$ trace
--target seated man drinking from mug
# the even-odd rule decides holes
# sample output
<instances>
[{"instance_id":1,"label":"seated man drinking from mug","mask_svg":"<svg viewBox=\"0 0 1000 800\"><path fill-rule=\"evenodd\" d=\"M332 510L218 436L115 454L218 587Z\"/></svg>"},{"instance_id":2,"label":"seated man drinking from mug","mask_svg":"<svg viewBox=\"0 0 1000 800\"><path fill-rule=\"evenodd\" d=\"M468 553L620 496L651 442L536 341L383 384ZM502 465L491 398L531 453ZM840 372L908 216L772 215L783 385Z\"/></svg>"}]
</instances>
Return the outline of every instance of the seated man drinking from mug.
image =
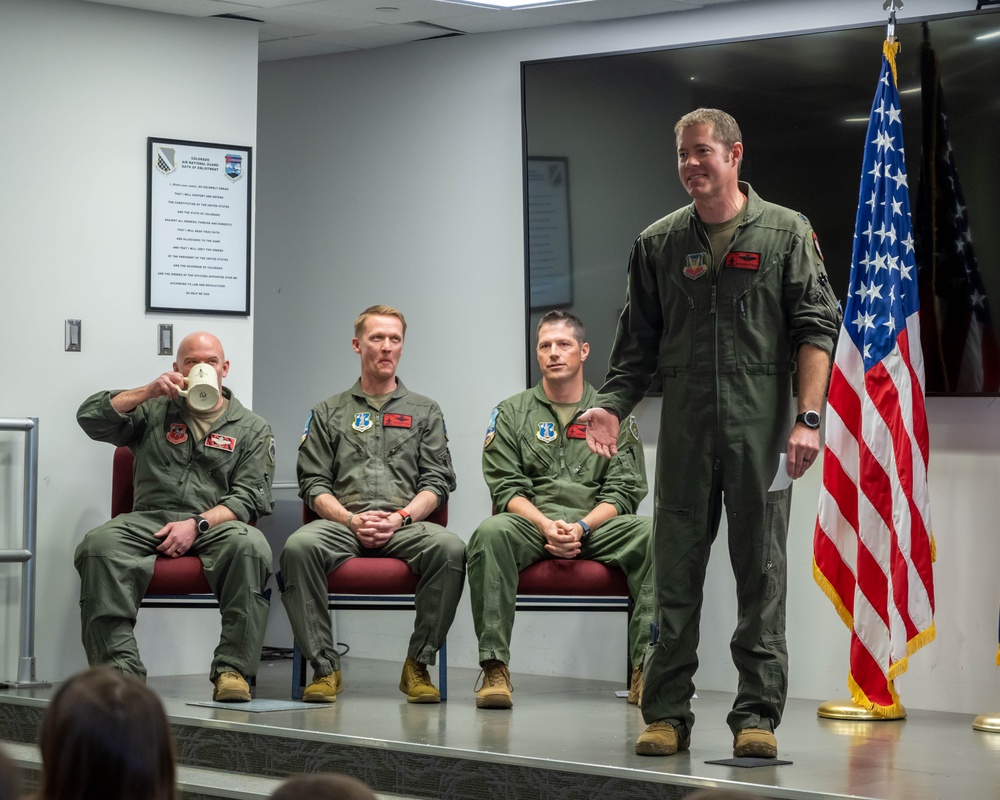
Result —
<instances>
[{"instance_id":1,"label":"seated man drinking from mug","mask_svg":"<svg viewBox=\"0 0 1000 800\"><path fill-rule=\"evenodd\" d=\"M274 438L267 423L242 405L222 383L230 368L220 341L210 333L196 332L181 340L172 370L136 389L99 392L85 400L77 414L78 422L90 438L130 448L134 456L134 509L89 532L76 550L74 563L81 577L82 638L89 665L106 664L142 681L146 678L133 633L138 605L152 576L156 558L174 558L187 554L200 557L208 581L221 606L222 631L209 676L215 687L212 700L228 702L250 701L247 678L257 673L269 606L262 593L273 561L265 536L247 523L273 511L270 489L275 461Z\"/></svg>"}]
</instances>

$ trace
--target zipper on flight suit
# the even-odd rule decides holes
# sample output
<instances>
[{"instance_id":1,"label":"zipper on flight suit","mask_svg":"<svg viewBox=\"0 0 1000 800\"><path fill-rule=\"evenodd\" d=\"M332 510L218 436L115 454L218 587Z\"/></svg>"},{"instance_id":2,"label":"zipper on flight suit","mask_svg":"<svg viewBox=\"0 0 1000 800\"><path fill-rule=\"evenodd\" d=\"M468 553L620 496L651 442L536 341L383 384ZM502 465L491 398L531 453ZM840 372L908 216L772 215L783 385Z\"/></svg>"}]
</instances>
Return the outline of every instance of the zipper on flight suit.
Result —
<instances>
[{"instance_id":1,"label":"zipper on flight suit","mask_svg":"<svg viewBox=\"0 0 1000 800\"><path fill-rule=\"evenodd\" d=\"M712 256L713 261L710 273L712 278L711 291L710 314L712 319L713 335L713 361L716 401L716 448L722 440L721 382L719 368L719 326L718 303L718 282L721 278L726 256L730 253L737 240L746 220L746 212L744 218L737 226L721 257L717 260L704 226L702 226L702 236L708 244L708 249ZM716 457L714 469L719 469L720 461Z\"/></svg>"}]
</instances>

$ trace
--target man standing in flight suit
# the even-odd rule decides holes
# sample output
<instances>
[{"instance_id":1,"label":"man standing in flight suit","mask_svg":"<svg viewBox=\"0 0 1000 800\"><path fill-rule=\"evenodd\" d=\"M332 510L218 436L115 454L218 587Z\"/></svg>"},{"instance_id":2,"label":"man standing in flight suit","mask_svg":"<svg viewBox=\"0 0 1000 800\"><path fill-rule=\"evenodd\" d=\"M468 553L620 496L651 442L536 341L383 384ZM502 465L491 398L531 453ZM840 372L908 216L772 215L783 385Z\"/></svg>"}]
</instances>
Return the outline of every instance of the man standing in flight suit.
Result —
<instances>
[{"instance_id":1,"label":"man standing in flight suit","mask_svg":"<svg viewBox=\"0 0 1000 800\"><path fill-rule=\"evenodd\" d=\"M334 645L328 602L327 575L351 557L388 557L403 559L420 578L415 596L416 619L399 685L410 703L439 703L441 694L431 682L426 666L433 663L453 621L464 583L464 543L455 533L423 520L445 501L456 484L441 410L433 400L410 392L395 376L407 326L402 313L390 306L372 306L357 317L352 345L361 362L361 377L351 389L322 401L311 412L300 444L297 467L300 496L321 519L306 524L290 536L280 557L284 588L282 598L296 641L314 668L313 681L304 692L303 701L333 703L342 689L340 657Z\"/></svg>"},{"instance_id":2,"label":"man standing in flight suit","mask_svg":"<svg viewBox=\"0 0 1000 800\"><path fill-rule=\"evenodd\" d=\"M483 521L469 541L467 571L484 681L475 698L479 708L510 708L512 687L508 668L519 571L545 558L586 558L622 568L635 604L629 630L629 646L633 669L628 702L637 704L642 690L642 664L652 617L652 592L649 551L652 520L634 513L647 492L644 458L635 418L627 418L616 435L619 454L609 461L593 455L586 445L586 428L574 419L594 402L597 391L583 379L583 363L590 352L581 320L565 311L551 311L538 322L536 354L543 377L538 385L502 402L493 412L484 447L483 471L497 513Z\"/></svg>"},{"instance_id":3,"label":"man standing in flight suit","mask_svg":"<svg viewBox=\"0 0 1000 800\"><path fill-rule=\"evenodd\" d=\"M733 117L716 109L699 109L684 116L675 126L679 178L694 202L655 223L638 236L631 252L626 306L620 319L606 382L592 408L580 418L588 424L588 445L605 457L615 453L618 424L644 395L654 374L662 378L663 390L655 498L653 564L658 640L647 652L642 710L647 727L635 744L640 755L670 755L689 746L694 717L691 707L705 572L724 506L738 602L738 623L730 647L739 675L737 695L727 721L733 733L735 757L776 757L775 729L780 722L787 691L787 651L785 642L786 546L791 480L801 476L818 455L820 414L841 314L823 265L817 238L805 216L763 200L738 176L743 154L742 136ZM792 373L798 369L798 416L792 411Z\"/></svg>"}]
</instances>

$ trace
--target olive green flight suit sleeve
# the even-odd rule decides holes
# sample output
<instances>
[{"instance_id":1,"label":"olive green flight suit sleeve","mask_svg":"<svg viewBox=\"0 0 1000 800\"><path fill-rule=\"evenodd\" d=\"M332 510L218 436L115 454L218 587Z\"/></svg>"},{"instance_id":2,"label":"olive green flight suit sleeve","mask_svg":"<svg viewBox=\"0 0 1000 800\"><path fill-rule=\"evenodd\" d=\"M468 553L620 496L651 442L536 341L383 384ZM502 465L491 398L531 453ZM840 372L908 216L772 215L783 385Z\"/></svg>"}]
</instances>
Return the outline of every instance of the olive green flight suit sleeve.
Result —
<instances>
[{"instance_id":1,"label":"olive green flight suit sleeve","mask_svg":"<svg viewBox=\"0 0 1000 800\"><path fill-rule=\"evenodd\" d=\"M796 353L803 344L815 346L832 355L841 322L842 314L828 277L819 249L818 239L810 225L806 223L805 233L789 254L783 290L785 306L788 310L788 333Z\"/></svg>"},{"instance_id":2,"label":"olive green flight suit sleeve","mask_svg":"<svg viewBox=\"0 0 1000 800\"><path fill-rule=\"evenodd\" d=\"M123 390L97 392L82 403L77 412L78 424L91 439L119 446L130 446L141 439L147 425L146 403L141 404L129 413L121 414L110 405L112 398Z\"/></svg>"},{"instance_id":3,"label":"olive green flight suit sleeve","mask_svg":"<svg viewBox=\"0 0 1000 800\"><path fill-rule=\"evenodd\" d=\"M648 389L656 369L664 323L660 301L659 279L646 253L647 240L640 236L634 243L630 254L625 306L619 319L616 335L609 361L609 368L605 383L599 391L597 406L613 410L621 421L625 421Z\"/></svg>"},{"instance_id":4,"label":"olive green flight suit sleeve","mask_svg":"<svg viewBox=\"0 0 1000 800\"><path fill-rule=\"evenodd\" d=\"M648 488L643 449L638 433L634 417L628 415L622 423L617 444L618 452L611 458L603 485L594 502L594 507L600 503L609 503L615 507L619 515L636 514L639 504L648 492ZM595 464L600 465L603 459L595 454L591 454Z\"/></svg>"},{"instance_id":5,"label":"olive green flight suit sleeve","mask_svg":"<svg viewBox=\"0 0 1000 800\"><path fill-rule=\"evenodd\" d=\"M437 494L439 507L448 501L451 491L455 490L457 483L448 446L443 414L438 404L432 403L427 420L427 424L420 437L418 457L419 472L416 482L417 490L415 494L421 491L428 491Z\"/></svg>"},{"instance_id":6,"label":"olive green flight suit sleeve","mask_svg":"<svg viewBox=\"0 0 1000 800\"><path fill-rule=\"evenodd\" d=\"M325 494L334 495L333 486L334 479L333 466L336 462L339 436L330 423L330 412L325 404L319 404L310 413L298 452L296 471L300 497L312 509L316 497Z\"/></svg>"},{"instance_id":7,"label":"olive green flight suit sleeve","mask_svg":"<svg viewBox=\"0 0 1000 800\"><path fill-rule=\"evenodd\" d=\"M517 439L517 415L505 403L501 403L494 411L495 417L491 422L482 458L483 475L490 492L494 513L505 512L510 501L519 496L534 502L535 494L530 480L526 475L522 465L522 458Z\"/></svg>"}]
</instances>

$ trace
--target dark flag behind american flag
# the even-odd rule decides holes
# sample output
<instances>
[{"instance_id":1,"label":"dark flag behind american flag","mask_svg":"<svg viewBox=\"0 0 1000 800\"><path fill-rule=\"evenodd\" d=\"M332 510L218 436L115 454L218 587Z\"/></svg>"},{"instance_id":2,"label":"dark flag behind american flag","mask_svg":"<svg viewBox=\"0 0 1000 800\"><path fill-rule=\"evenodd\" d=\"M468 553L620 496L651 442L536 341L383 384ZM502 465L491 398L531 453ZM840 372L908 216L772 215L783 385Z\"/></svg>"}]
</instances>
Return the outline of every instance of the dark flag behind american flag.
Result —
<instances>
[{"instance_id":1,"label":"dark flag behind american flag","mask_svg":"<svg viewBox=\"0 0 1000 800\"><path fill-rule=\"evenodd\" d=\"M933 546L927 491L928 436L925 414L917 284L895 60L898 43L886 41L880 79L871 111L864 153L848 297L829 389L822 487L814 539L814 576L851 631L849 686L855 703L881 716L900 716L903 711L892 681L907 668L907 657L934 638Z\"/></svg>"},{"instance_id":2,"label":"dark flag behind american flag","mask_svg":"<svg viewBox=\"0 0 1000 800\"><path fill-rule=\"evenodd\" d=\"M927 41L921 44L921 64L923 119L923 151L917 206L915 241L922 308L922 341L927 364L927 391L957 393L1000 392L1000 345L993 325L985 291L972 243L968 214L949 137L936 55Z\"/></svg>"}]
</instances>

